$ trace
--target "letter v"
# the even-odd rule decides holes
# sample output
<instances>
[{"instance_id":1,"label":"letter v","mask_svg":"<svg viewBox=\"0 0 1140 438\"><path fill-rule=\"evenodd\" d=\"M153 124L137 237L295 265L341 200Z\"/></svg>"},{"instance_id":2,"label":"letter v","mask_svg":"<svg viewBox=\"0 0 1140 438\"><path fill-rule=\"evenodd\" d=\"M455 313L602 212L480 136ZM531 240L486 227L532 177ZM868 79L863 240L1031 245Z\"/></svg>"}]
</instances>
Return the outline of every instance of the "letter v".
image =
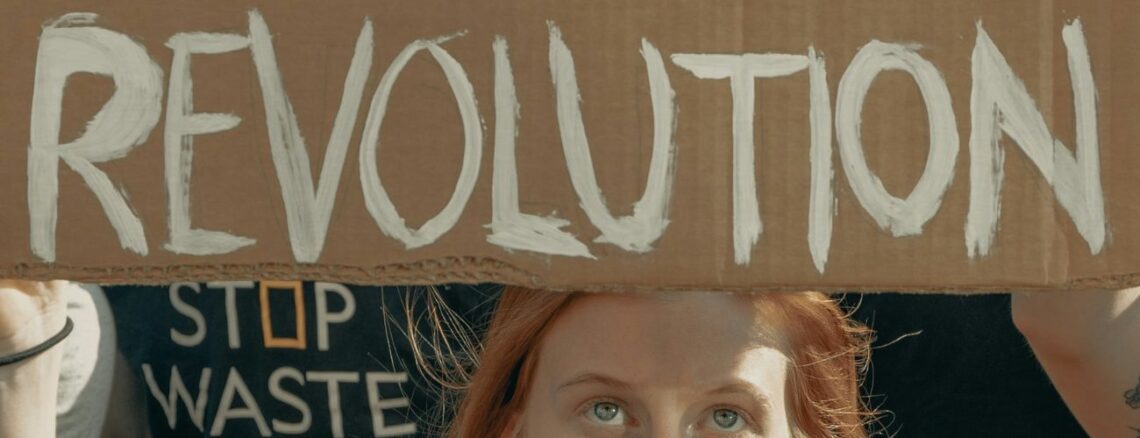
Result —
<instances>
[{"instance_id":1,"label":"letter v","mask_svg":"<svg viewBox=\"0 0 1140 438\"><path fill-rule=\"evenodd\" d=\"M318 186L314 191L308 154L292 107L284 88L267 25L258 11L252 10L249 14L251 50L262 91L271 150L284 201L291 246L296 261L306 263L316 262L323 247L343 166L363 95L363 90L372 64L373 30L371 21L366 19L356 43L354 55L346 77L341 101L329 140Z\"/></svg>"}]
</instances>

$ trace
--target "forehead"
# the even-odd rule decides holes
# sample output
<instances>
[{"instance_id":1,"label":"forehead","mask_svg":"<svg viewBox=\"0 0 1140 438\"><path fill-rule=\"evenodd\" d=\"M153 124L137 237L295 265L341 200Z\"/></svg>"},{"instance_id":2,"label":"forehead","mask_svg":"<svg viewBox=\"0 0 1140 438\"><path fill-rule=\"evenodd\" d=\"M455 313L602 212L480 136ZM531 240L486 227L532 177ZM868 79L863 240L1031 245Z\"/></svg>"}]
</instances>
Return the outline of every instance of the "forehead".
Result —
<instances>
[{"instance_id":1,"label":"forehead","mask_svg":"<svg viewBox=\"0 0 1140 438\"><path fill-rule=\"evenodd\" d=\"M679 292L648 294L593 294L578 298L558 316L542 340L536 377L567 378L584 373L604 373L635 385L683 384L697 391L728 380L745 380L758 386L782 388L787 359L780 346L784 338L780 330L755 307L751 298L728 294L712 293Z\"/></svg>"}]
</instances>

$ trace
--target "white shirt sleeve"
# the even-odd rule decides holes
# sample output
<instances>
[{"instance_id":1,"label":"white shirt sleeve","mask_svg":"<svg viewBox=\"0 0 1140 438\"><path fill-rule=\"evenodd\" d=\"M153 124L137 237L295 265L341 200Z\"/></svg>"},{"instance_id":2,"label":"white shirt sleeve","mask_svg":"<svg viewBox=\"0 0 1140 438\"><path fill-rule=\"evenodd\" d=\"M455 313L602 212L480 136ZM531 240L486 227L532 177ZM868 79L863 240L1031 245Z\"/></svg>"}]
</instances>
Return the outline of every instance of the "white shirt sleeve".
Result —
<instances>
[{"instance_id":1,"label":"white shirt sleeve","mask_svg":"<svg viewBox=\"0 0 1140 438\"><path fill-rule=\"evenodd\" d=\"M117 344L112 310L100 286L72 283L64 292L64 298L67 302L67 315L74 321L74 330L63 343L63 358L61 363L57 402L57 419L56 434L58 438L98 438L102 430L110 400Z\"/></svg>"}]
</instances>

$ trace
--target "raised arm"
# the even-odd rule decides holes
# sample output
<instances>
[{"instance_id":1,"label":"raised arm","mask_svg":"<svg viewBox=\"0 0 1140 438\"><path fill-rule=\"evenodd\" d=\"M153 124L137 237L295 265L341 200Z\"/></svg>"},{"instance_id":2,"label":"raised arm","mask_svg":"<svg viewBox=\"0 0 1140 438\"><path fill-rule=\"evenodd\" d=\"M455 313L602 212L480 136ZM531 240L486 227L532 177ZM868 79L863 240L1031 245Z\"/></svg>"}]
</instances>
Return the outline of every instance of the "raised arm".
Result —
<instances>
[{"instance_id":1,"label":"raised arm","mask_svg":"<svg viewBox=\"0 0 1140 438\"><path fill-rule=\"evenodd\" d=\"M57 346L35 356L9 365L0 365L0 437L49 437L55 434L55 417L61 350ZM0 361L13 354L26 351L59 334L66 322L66 305L60 293L66 282L35 282L0 280Z\"/></svg>"},{"instance_id":2,"label":"raised arm","mask_svg":"<svg viewBox=\"0 0 1140 438\"><path fill-rule=\"evenodd\" d=\"M1140 288L1123 290L1039 293L1014 293L1012 299L1013 322L1026 337L1040 362L1072 412L1088 433L1094 437L1140 437Z\"/></svg>"}]
</instances>

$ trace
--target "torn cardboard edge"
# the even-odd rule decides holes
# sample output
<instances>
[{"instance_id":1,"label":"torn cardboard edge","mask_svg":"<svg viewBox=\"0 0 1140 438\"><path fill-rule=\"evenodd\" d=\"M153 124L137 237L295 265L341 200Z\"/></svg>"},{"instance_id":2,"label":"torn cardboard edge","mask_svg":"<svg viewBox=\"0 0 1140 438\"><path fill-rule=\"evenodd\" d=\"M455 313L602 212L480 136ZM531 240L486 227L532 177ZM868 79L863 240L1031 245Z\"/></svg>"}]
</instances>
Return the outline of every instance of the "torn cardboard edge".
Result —
<instances>
[{"instance_id":1,"label":"torn cardboard edge","mask_svg":"<svg viewBox=\"0 0 1140 438\"><path fill-rule=\"evenodd\" d=\"M953 286L933 284L885 284L869 286L818 285L811 287L775 284L766 284L761 287L750 286L670 285L650 285L631 283L596 283L582 282L572 285L550 285L543 282L541 276L521 270L500 259L473 257L451 257L409 263L378 265L368 267L343 265L271 263L227 265L113 266L104 267L88 266L83 267L37 264L16 265L0 269L0 278L17 278L37 280L68 279L74 281L110 285L163 285L175 283L232 280L296 280L333 282L362 285L395 285L420 286L458 283L467 284L492 283L566 292L652 292L656 291L731 292L799 292L810 290L832 293L865 293L886 292L976 294L1047 291L1077 291L1116 290L1140 285L1140 274L1075 279L1061 284L1028 283L1024 284L961 284Z\"/></svg>"}]
</instances>

